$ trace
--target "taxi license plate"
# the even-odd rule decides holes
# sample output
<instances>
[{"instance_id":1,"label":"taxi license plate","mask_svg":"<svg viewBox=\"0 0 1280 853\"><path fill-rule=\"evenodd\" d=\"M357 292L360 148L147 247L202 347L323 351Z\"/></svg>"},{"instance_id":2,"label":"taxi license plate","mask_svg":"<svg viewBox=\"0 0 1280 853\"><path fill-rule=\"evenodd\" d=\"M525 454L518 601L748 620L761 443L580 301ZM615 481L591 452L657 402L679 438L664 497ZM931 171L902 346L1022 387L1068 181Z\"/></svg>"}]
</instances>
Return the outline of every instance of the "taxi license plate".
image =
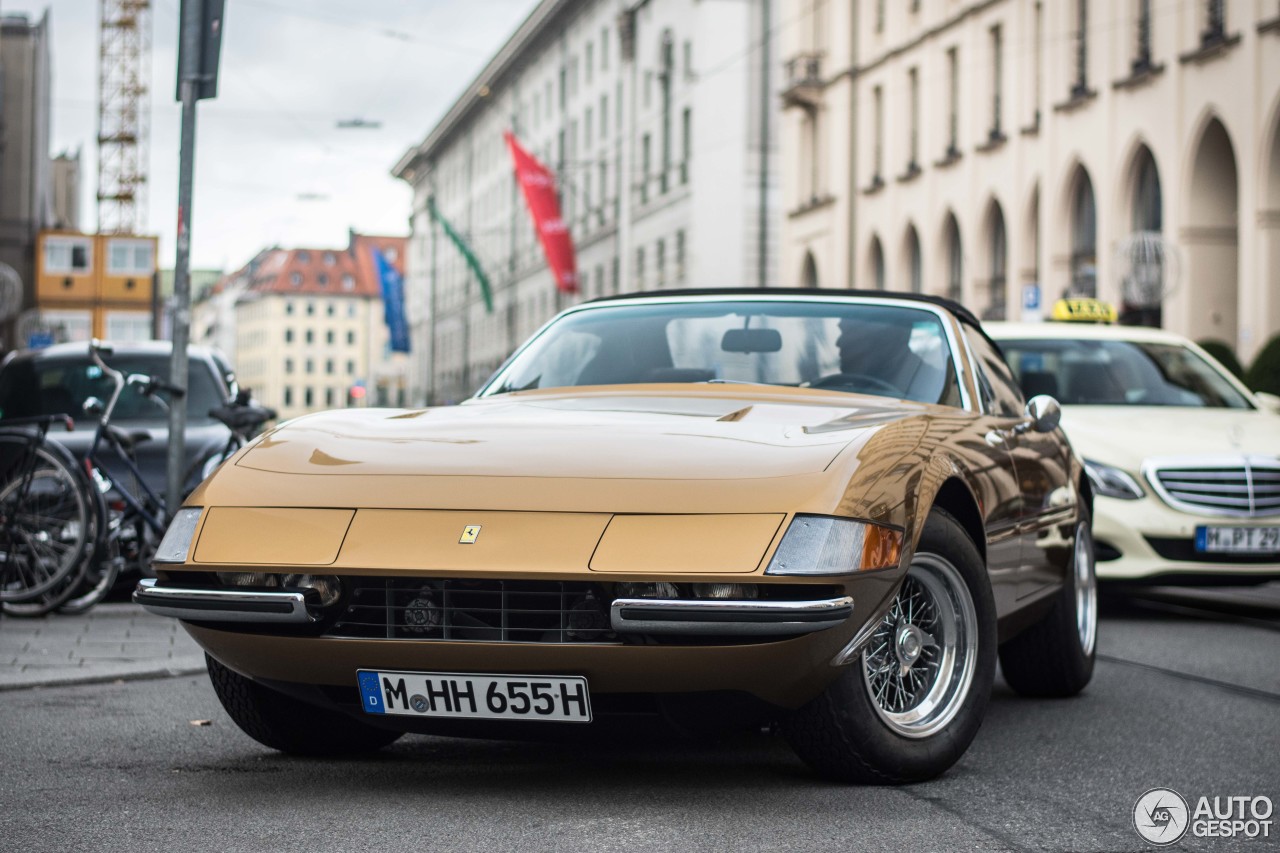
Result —
<instances>
[{"instance_id":1,"label":"taxi license plate","mask_svg":"<svg viewBox=\"0 0 1280 853\"><path fill-rule=\"evenodd\" d=\"M363 709L366 713L448 718L576 722L590 722L592 718L586 678L532 675L502 675L360 670L357 675Z\"/></svg>"},{"instance_id":2,"label":"taxi license plate","mask_svg":"<svg viewBox=\"0 0 1280 853\"><path fill-rule=\"evenodd\" d=\"M1200 526L1196 528L1195 547L1197 552L1205 553L1280 554L1280 526L1259 527Z\"/></svg>"}]
</instances>

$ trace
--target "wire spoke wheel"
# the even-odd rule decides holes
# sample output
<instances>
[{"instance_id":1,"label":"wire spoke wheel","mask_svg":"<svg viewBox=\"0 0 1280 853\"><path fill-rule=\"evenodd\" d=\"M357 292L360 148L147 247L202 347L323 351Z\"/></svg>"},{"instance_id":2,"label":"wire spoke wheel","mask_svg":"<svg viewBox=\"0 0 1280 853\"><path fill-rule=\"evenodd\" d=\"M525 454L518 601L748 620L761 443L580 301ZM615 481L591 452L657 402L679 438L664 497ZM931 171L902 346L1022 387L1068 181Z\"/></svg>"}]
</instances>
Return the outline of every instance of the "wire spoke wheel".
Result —
<instances>
[{"instance_id":1,"label":"wire spoke wheel","mask_svg":"<svg viewBox=\"0 0 1280 853\"><path fill-rule=\"evenodd\" d=\"M962 707L970 689L977 660L978 625L975 607L966 583L953 564L937 554L917 554L896 597L873 634L863 654L863 676L875 710L892 731L909 738L924 738L946 727Z\"/></svg>"}]
</instances>

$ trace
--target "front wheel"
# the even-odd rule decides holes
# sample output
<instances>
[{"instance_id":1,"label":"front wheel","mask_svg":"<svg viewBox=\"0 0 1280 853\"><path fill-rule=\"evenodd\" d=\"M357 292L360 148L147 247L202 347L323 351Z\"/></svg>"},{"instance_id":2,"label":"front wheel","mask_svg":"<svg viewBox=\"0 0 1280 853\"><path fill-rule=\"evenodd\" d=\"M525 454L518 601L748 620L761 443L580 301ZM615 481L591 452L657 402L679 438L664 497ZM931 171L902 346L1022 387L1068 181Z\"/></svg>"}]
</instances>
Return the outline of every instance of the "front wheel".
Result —
<instances>
[{"instance_id":1,"label":"front wheel","mask_svg":"<svg viewBox=\"0 0 1280 853\"><path fill-rule=\"evenodd\" d=\"M290 754L310 756L329 756L370 752L394 742L402 733L373 727L341 713L312 706L265 687L229 669L206 654L207 667L214 690L227 713L242 731L263 745Z\"/></svg>"},{"instance_id":2,"label":"front wheel","mask_svg":"<svg viewBox=\"0 0 1280 853\"><path fill-rule=\"evenodd\" d=\"M896 597L868 641L860 659L846 669L819 697L792 714L784 726L789 740L799 756L822 775L838 780L868 784L900 784L927 780L947 771L965 752L981 725L995 670L996 629L994 604L984 564L973 542L950 514L936 508L927 521L916 553Z\"/></svg>"}]
</instances>

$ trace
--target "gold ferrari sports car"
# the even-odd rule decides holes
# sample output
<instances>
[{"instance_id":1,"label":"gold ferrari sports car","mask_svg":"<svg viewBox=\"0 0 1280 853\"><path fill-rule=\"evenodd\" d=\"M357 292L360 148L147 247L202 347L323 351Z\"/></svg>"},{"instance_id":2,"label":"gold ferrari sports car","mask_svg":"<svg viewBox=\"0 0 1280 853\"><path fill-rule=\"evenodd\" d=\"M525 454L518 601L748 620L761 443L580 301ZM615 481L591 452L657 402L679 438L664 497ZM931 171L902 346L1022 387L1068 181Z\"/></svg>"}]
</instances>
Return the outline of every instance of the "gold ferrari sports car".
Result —
<instances>
[{"instance_id":1,"label":"gold ferrari sports car","mask_svg":"<svg viewBox=\"0 0 1280 853\"><path fill-rule=\"evenodd\" d=\"M314 755L376 750L407 732L509 738L622 724L644 714L689 726L776 724L802 759L826 777L868 783L904 783L935 777L960 758L980 727L999 658L1006 681L1021 694L1062 697L1082 690L1092 676L1097 626L1090 483L1058 425L1059 407L1049 396L1025 401L1000 352L967 309L943 299L875 292L755 289L626 295L566 309L524 344L474 396L461 405L417 410L359 409L302 416L265 433L207 479L178 511L134 600L152 612L177 617L206 652L212 684L231 718L252 738L279 751Z\"/></svg>"}]
</instances>

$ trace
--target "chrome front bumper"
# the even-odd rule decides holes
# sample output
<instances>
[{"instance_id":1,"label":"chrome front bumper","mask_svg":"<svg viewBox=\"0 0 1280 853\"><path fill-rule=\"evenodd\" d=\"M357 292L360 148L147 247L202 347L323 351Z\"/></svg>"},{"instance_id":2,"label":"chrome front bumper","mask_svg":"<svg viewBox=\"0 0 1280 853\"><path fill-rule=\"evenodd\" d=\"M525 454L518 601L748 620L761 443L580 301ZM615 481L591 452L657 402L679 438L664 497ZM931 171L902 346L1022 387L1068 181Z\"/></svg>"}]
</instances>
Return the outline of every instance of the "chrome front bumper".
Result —
<instances>
[{"instance_id":1,"label":"chrome front bumper","mask_svg":"<svg viewBox=\"0 0 1280 853\"><path fill-rule=\"evenodd\" d=\"M613 601L610 608L610 625L615 632L635 634L790 636L811 633L840 625L853 614L853 597L843 596L835 598L799 601L689 599L646 599L626 598ZM314 622L303 592L193 588L157 586L155 579L143 579L133 593L133 601L153 614L198 622L236 622L302 624Z\"/></svg>"},{"instance_id":2,"label":"chrome front bumper","mask_svg":"<svg viewBox=\"0 0 1280 853\"><path fill-rule=\"evenodd\" d=\"M853 614L853 600L850 595L835 598L805 601L687 599L616 599L610 607L611 628L617 633L700 635L793 635L810 633L838 626Z\"/></svg>"},{"instance_id":3,"label":"chrome front bumper","mask_svg":"<svg viewBox=\"0 0 1280 853\"><path fill-rule=\"evenodd\" d=\"M314 621L307 608L305 596L300 592L158 587L155 579L142 579L133 593L133 601L151 613L190 621L276 623L306 624Z\"/></svg>"}]
</instances>

